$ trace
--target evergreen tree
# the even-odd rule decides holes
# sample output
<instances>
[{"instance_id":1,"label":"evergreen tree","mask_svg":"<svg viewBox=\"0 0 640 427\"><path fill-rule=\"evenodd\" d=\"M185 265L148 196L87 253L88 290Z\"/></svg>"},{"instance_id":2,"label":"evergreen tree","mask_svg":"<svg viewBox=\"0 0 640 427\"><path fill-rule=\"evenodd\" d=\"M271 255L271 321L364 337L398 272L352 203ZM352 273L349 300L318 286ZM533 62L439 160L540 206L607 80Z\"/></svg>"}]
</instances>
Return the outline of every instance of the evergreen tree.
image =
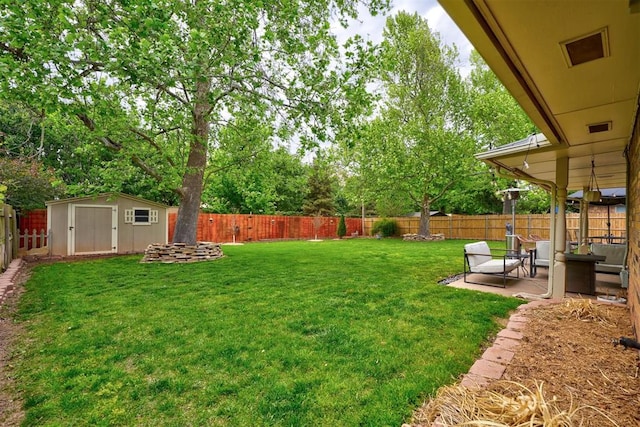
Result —
<instances>
[{"instance_id":1,"label":"evergreen tree","mask_svg":"<svg viewBox=\"0 0 640 427\"><path fill-rule=\"evenodd\" d=\"M311 168L308 180L308 190L306 199L302 209L305 215L313 215L330 216L335 214L335 207L333 193L332 177L327 167L322 164L321 160L315 159Z\"/></svg>"},{"instance_id":2,"label":"evergreen tree","mask_svg":"<svg viewBox=\"0 0 640 427\"><path fill-rule=\"evenodd\" d=\"M344 215L341 215L340 218L337 230L337 235L340 239L341 238L345 236L347 232L346 227L346 223Z\"/></svg>"}]
</instances>

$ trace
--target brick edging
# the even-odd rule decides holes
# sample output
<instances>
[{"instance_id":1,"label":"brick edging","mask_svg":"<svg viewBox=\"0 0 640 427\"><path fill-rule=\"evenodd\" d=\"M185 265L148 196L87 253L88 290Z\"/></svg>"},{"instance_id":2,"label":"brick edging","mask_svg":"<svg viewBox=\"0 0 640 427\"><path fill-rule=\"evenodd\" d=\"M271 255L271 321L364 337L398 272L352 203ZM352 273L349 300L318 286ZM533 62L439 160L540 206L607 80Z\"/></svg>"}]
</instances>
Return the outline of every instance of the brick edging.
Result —
<instances>
[{"instance_id":1,"label":"brick edging","mask_svg":"<svg viewBox=\"0 0 640 427\"><path fill-rule=\"evenodd\" d=\"M471 367L468 373L464 375L461 381L460 385L470 388L479 388L488 385L490 382L501 379L507 367L515 355L515 351L522 338L522 331L528 320L525 311L547 305L560 303L560 300L544 299L546 300L539 300L531 301L518 307L516 312L511 315L505 328L498 333L491 347L487 348L483 354Z\"/></svg>"},{"instance_id":2,"label":"brick edging","mask_svg":"<svg viewBox=\"0 0 640 427\"><path fill-rule=\"evenodd\" d=\"M25 263L21 258L12 261L8 267L0 276L0 305L4 302L7 297L13 292L15 285L15 281L22 268L24 267Z\"/></svg>"}]
</instances>

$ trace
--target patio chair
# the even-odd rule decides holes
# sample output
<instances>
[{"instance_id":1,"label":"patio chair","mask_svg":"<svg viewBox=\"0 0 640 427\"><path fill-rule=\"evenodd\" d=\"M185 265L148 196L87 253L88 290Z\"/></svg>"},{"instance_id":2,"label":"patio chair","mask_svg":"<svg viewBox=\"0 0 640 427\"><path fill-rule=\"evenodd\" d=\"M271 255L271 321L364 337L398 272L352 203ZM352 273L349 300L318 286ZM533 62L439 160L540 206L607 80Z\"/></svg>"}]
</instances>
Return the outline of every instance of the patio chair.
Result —
<instances>
[{"instance_id":1,"label":"patio chair","mask_svg":"<svg viewBox=\"0 0 640 427\"><path fill-rule=\"evenodd\" d=\"M567 230L566 234L566 238L567 252L572 252L579 247L579 243L576 230Z\"/></svg>"},{"instance_id":2,"label":"patio chair","mask_svg":"<svg viewBox=\"0 0 640 427\"><path fill-rule=\"evenodd\" d=\"M526 238L521 235L517 234L519 235L516 235L520 243L520 246L528 252L530 250L534 249L535 247L536 240Z\"/></svg>"},{"instance_id":3,"label":"patio chair","mask_svg":"<svg viewBox=\"0 0 640 427\"><path fill-rule=\"evenodd\" d=\"M502 277L502 287L506 288L506 281L507 277L511 271L515 270L519 278L519 272L518 267L522 264L519 257L514 257L506 253L499 257L493 255L486 241L476 242L464 245L464 282L492 286L500 286L493 283L489 283L475 282L467 280L467 273L477 273L498 276Z\"/></svg>"},{"instance_id":4,"label":"patio chair","mask_svg":"<svg viewBox=\"0 0 640 427\"><path fill-rule=\"evenodd\" d=\"M530 277L535 277L537 273L537 268L549 268L550 262L550 241L546 240L546 241L536 241L536 247L532 254L532 257L530 261Z\"/></svg>"}]
</instances>

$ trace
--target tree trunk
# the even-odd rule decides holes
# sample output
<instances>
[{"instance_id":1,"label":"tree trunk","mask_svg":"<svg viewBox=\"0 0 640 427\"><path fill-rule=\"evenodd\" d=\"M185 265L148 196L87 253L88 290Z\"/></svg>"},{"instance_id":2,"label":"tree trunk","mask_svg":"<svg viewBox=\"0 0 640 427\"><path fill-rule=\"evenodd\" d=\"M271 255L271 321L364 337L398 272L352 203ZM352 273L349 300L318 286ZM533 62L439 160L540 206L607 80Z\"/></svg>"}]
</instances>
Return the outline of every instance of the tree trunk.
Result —
<instances>
[{"instance_id":1,"label":"tree trunk","mask_svg":"<svg viewBox=\"0 0 640 427\"><path fill-rule=\"evenodd\" d=\"M187 164L180 191L180 203L173 238L174 243L184 243L188 245L195 245L197 240L197 226L200 208L204 174L207 163L207 153L209 130L210 126L209 119L210 104L207 99L211 84L209 78L196 81L196 89L194 109L193 113L194 125L192 131L192 136Z\"/></svg>"},{"instance_id":2,"label":"tree trunk","mask_svg":"<svg viewBox=\"0 0 640 427\"><path fill-rule=\"evenodd\" d=\"M430 236L430 199L428 195L424 195L422 200L420 220L418 235Z\"/></svg>"}]
</instances>

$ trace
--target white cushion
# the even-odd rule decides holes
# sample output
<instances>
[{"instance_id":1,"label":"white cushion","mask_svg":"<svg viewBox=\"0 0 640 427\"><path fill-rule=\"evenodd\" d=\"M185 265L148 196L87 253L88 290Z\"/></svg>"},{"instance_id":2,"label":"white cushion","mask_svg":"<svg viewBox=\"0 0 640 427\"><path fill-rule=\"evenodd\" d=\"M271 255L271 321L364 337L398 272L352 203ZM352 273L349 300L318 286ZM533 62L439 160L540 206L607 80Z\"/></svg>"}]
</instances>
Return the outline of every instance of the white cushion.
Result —
<instances>
[{"instance_id":1,"label":"white cushion","mask_svg":"<svg viewBox=\"0 0 640 427\"><path fill-rule=\"evenodd\" d=\"M549 260L547 259L540 259L536 258L534 261L535 266L542 267L549 267Z\"/></svg>"},{"instance_id":2,"label":"white cushion","mask_svg":"<svg viewBox=\"0 0 640 427\"><path fill-rule=\"evenodd\" d=\"M473 267L483 264L492 260L490 249L488 245L485 241L478 242L465 245L465 253L468 254L467 257L469 265L473 272Z\"/></svg>"},{"instance_id":3,"label":"white cushion","mask_svg":"<svg viewBox=\"0 0 640 427\"><path fill-rule=\"evenodd\" d=\"M474 273L487 273L492 274L496 273L509 272L515 269L520 265L520 261L517 259L494 259L475 266L470 266L470 271Z\"/></svg>"},{"instance_id":4,"label":"white cushion","mask_svg":"<svg viewBox=\"0 0 640 427\"><path fill-rule=\"evenodd\" d=\"M540 260L546 260L546 264L548 267L549 263L550 245L550 241L536 241L536 265L544 265L537 262Z\"/></svg>"}]
</instances>

